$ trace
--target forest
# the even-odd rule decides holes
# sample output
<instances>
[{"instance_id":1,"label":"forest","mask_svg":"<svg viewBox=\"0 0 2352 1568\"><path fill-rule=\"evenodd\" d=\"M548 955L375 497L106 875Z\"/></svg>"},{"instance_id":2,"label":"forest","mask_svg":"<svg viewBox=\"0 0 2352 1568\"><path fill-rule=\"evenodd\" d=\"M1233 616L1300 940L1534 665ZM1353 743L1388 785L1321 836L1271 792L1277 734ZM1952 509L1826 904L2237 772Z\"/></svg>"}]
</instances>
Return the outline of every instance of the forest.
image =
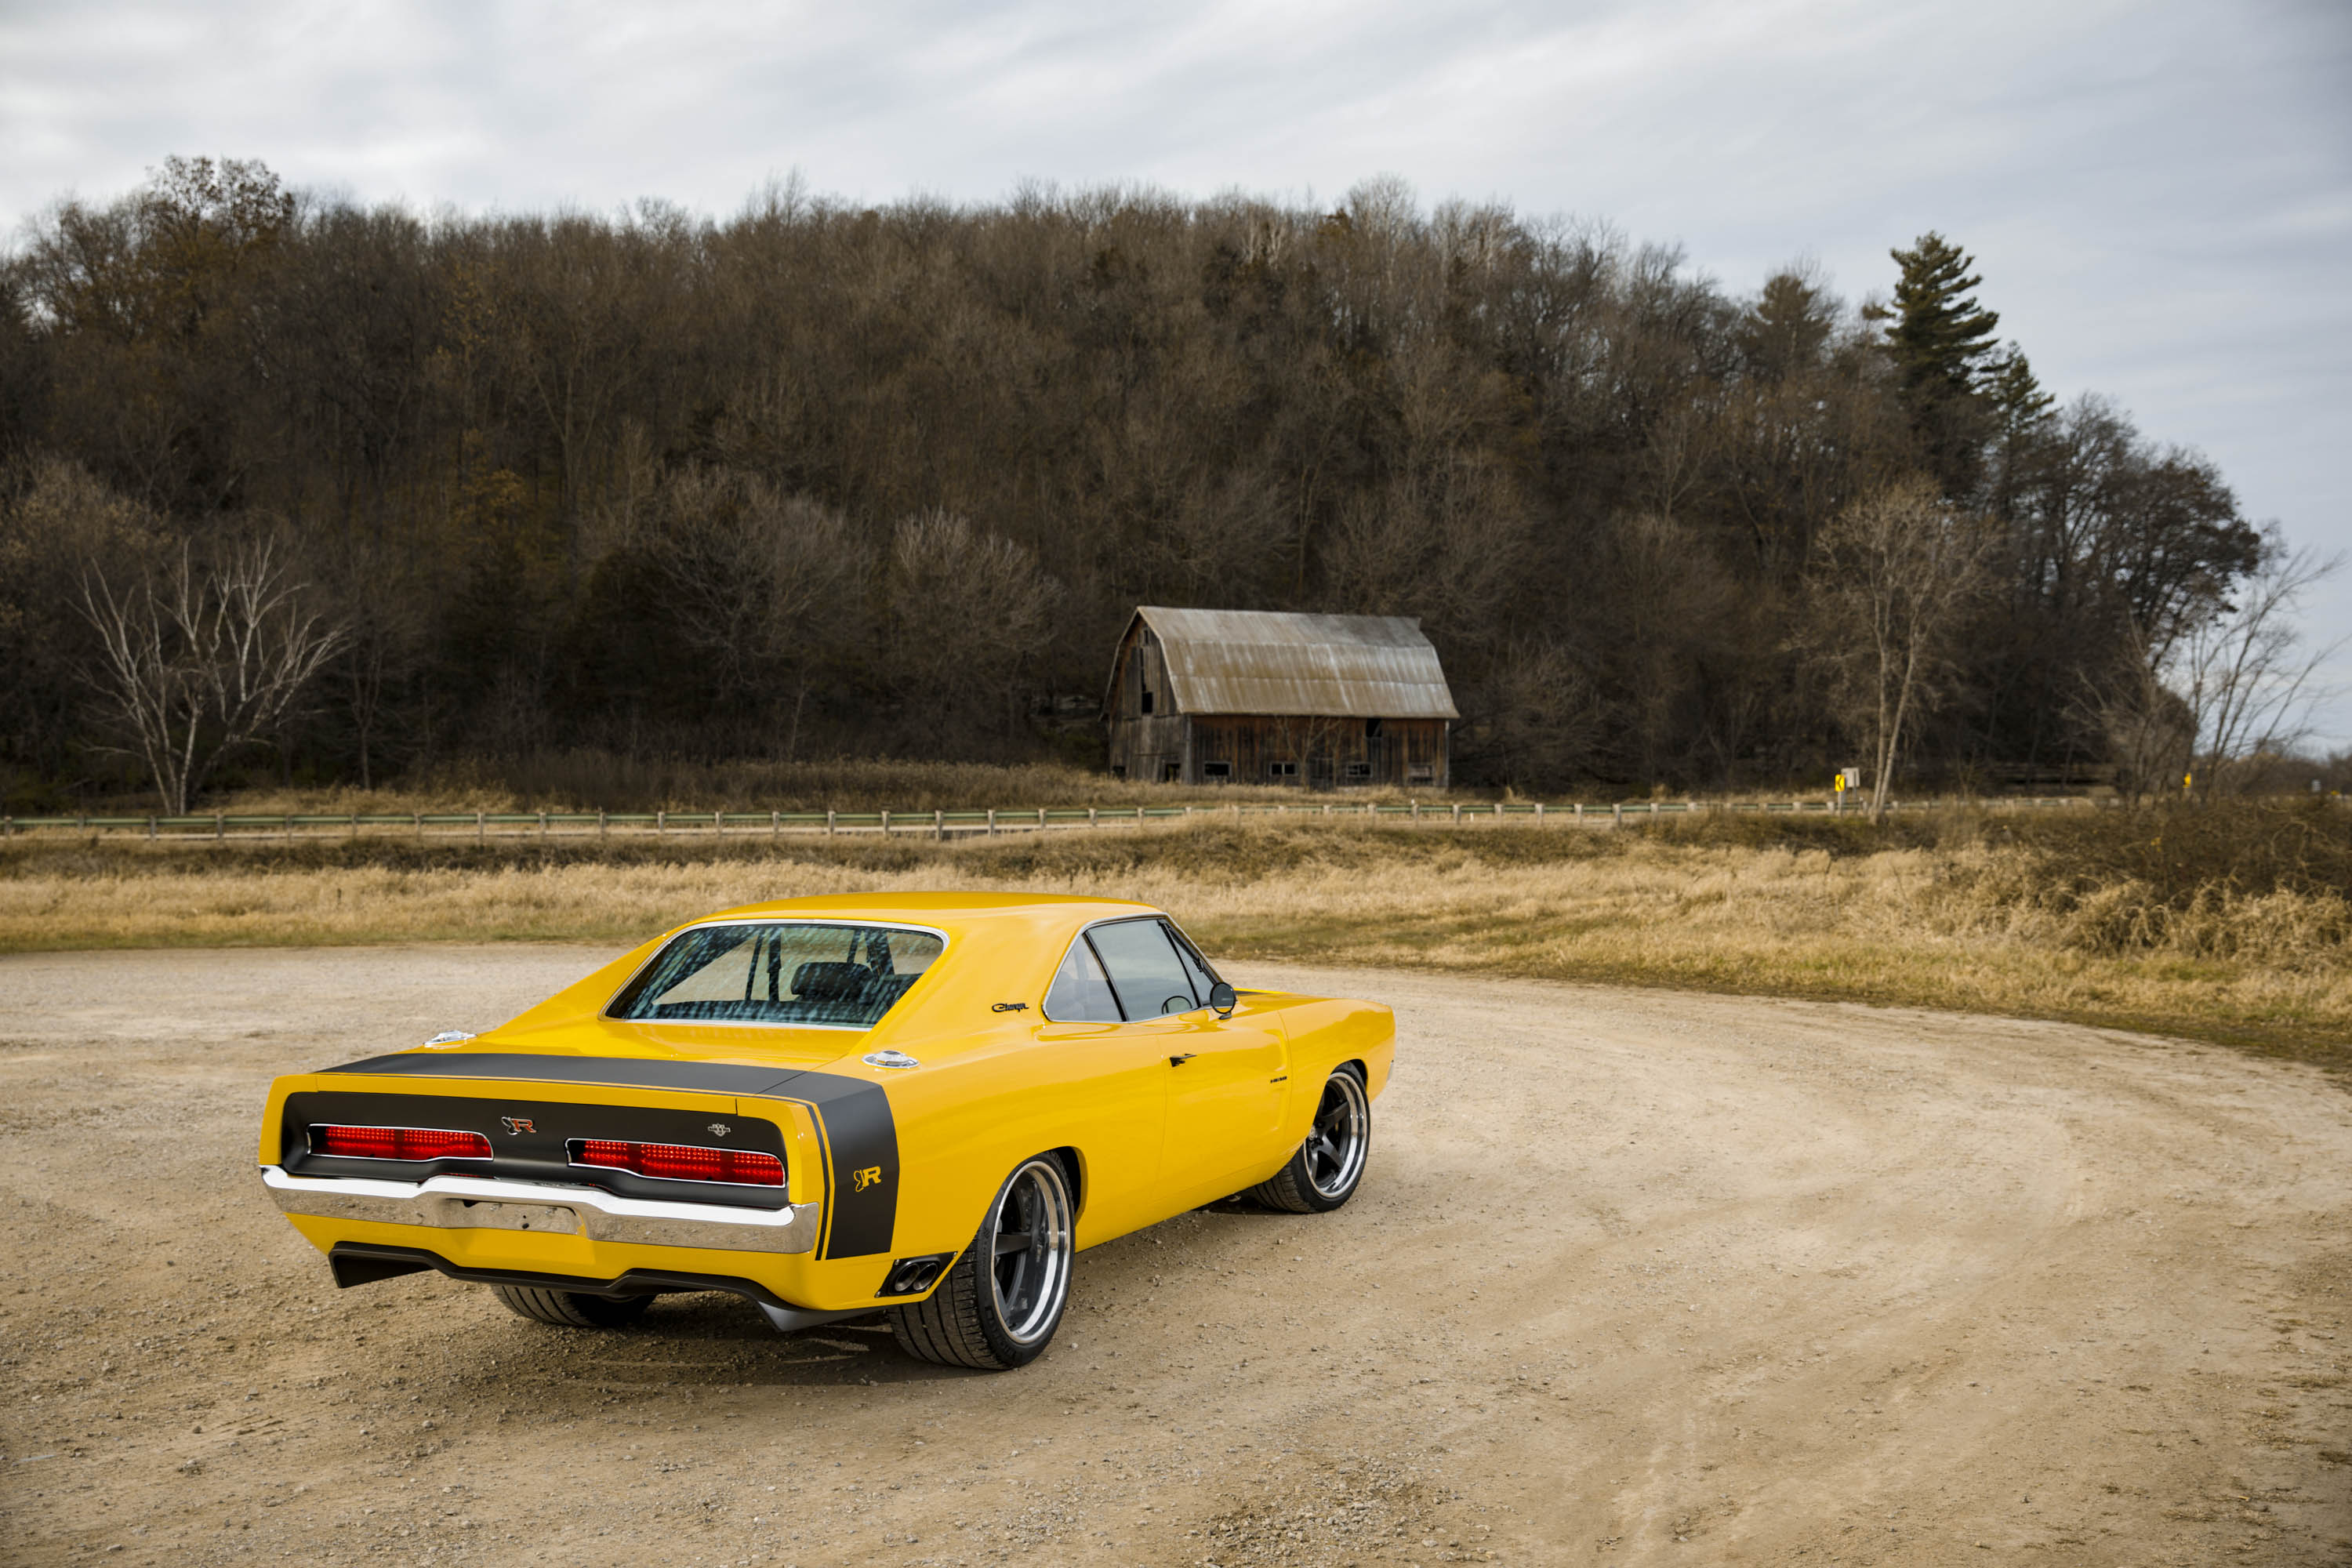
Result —
<instances>
[{"instance_id":1,"label":"forest","mask_svg":"<svg viewBox=\"0 0 2352 1568\"><path fill-rule=\"evenodd\" d=\"M1738 290L1695 270L1676 249L1491 205L1423 205L1397 180L1370 180L1328 210L1133 189L1021 188L996 204L855 205L778 180L722 221L649 200L619 215L425 213L293 192L260 163L176 158L114 200L59 199L0 258L0 790L17 811L143 792L173 810L251 783L359 785L557 752L696 762L857 758L1097 763L1097 709L1114 638L1137 604L1414 615L1454 685L1456 778L1482 787L1715 790L1826 779L1836 766L1958 788L2101 779L2137 792L2215 780L2288 742L2298 652L2286 616L2314 563L2247 519L2212 463L2144 436L2112 401L2043 389L1962 246L1940 235L1892 236L1885 293L1849 300L1801 264Z\"/></svg>"}]
</instances>

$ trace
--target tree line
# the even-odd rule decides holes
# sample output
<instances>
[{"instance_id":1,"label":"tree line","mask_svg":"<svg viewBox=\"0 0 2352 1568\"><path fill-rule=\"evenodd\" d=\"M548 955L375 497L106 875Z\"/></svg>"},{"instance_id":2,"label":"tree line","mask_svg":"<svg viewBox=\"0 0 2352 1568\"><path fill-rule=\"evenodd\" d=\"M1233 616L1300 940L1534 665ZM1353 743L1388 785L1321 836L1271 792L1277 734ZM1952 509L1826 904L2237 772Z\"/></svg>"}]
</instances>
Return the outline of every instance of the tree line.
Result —
<instances>
[{"instance_id":1,"label":"tree line","mask_svg":"<svg viewBox=\"0 0 2352 1568\"><path fill-rule=\"evenodd\" d=\"M776 182L723 222L650 201L623 215L435 216L296 194L259 163L175 159L119 200L58 202L0 260L0 766L21 802L152 786L169 800L251 777L366 784L441 763L572 747L684 758L1099 756L1093 714L1115 636L1138 603L1419 616L1456 688L1456 776L1485 784L1726 787L1816 777L1854 761L1967 782L2103 763L2151 786L2223 739L2242 752L2275 742L2292 647L2221 739L2183 659L2243 620L2247 585L2312 567L2247 521L2210 462L2147 438L2107 400L2055 401L1984 305L1969 258L1935 233L1895 250L1891 296L1855 306L1797 266L1741 294L1694 271L1676 250L1486 204L1423 205L1397 181L1369 181L1330 210L1116 189L861 207Z\"/></svg>"}]
</instances>

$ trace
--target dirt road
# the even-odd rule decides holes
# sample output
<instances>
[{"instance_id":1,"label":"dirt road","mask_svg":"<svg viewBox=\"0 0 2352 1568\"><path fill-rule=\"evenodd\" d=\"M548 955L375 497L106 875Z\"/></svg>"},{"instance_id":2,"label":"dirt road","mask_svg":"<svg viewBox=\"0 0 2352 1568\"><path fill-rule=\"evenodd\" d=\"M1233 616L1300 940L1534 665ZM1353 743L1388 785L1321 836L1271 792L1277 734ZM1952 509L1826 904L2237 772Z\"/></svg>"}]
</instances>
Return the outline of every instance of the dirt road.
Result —
<instances>
[{"instance_id":1,"label":"dirt road","mask_svg":"<svg viewBox=\"0 0 2352 1568\"><path fill-rule=\"evenodd\" d=\"M2345 1563L2352 1553L2352 1095L2309 1072L2200 1047L2005 1020L1403 973L1249 972L1244 980L1378 996L1398 1006L1402 1048L1361 1195L1330 1217L1202 1212L1083 1255L1073 1315L1044 1361L1013 1375L958 1374L900 1358L879 1332L837 1328L784 1339L730 1297L665 1298L637 1330L599 1335L524 1322L478 1288L410 1277L339 1293L252 1176L253 1121L268 1077L500 1019L602 958L587 950L510 947L42 955L0 959L0 1128L5 1128L0 1532L10 1563L320 1562L595 1564L1717 1563Z\"/></svg>"}]
</instances>

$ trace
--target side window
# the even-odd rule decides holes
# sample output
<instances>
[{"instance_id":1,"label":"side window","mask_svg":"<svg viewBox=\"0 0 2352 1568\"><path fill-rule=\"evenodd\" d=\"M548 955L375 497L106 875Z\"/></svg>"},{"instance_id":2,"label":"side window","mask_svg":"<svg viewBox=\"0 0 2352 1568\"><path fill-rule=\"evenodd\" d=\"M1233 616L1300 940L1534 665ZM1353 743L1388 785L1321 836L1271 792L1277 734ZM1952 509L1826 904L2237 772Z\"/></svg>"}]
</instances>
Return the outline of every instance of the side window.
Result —
<instances>
[{"instance_id":1,"label":"side window","mask_svg":"<svg viewBox=\"0 0 2352 1568\"><path fill-rule=\"evenodd\" d=\"M1121 1022L1123 1017L1105 974L1084 935L1074 941L1046 995L1044 1011L1049 1022Z\"/></svg>"},{"instance_id":2,"label":"side window","mask_svg":"<svg viewBox=\"0 0 2352 1568\"><path fill-rule=\"evenodd\" d=\"M1192 983L1193 994L1205 1004L1215 980L1203 961L1186 937L1171 923L1162 922L1171 939L1181 963Z\"/></svg>"},{"instance_id":3,"label":"side window","mask_svg":"<svg viewBox=\"0 0 2352 1568\"><path fill-rule=\"evenodd\" d=\"M1192 1011L1202 1003L1166 930L1158 920L1146 918L1096 926L1087 933L1099 957L1126 1017L1133 1020Z\"/></svg>"}]
</instances>

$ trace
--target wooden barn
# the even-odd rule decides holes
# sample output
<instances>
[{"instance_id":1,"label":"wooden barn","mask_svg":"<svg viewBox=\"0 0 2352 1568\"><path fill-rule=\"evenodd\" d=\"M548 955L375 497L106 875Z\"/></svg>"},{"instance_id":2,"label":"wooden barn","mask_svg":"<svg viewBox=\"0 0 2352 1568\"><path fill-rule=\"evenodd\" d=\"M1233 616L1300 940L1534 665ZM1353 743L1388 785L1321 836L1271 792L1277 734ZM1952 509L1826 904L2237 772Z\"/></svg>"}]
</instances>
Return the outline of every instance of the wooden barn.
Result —
<instances>
[{"instance_id":1,"label":"wooden barn","mask_svg":"<svg viewBox=\"0 0 2352 1568\"><path fill-rule=\"evenodd\" d=\"M1458 716L1435 650L1412 618L1146 607L1139 607L1118 646L1104 706L1110 770L1121 778L1192 784L1258 783L1316 788L1377 786L1444 788L1449 783L1449 730Z\"/></svg>"}]
</instances>

